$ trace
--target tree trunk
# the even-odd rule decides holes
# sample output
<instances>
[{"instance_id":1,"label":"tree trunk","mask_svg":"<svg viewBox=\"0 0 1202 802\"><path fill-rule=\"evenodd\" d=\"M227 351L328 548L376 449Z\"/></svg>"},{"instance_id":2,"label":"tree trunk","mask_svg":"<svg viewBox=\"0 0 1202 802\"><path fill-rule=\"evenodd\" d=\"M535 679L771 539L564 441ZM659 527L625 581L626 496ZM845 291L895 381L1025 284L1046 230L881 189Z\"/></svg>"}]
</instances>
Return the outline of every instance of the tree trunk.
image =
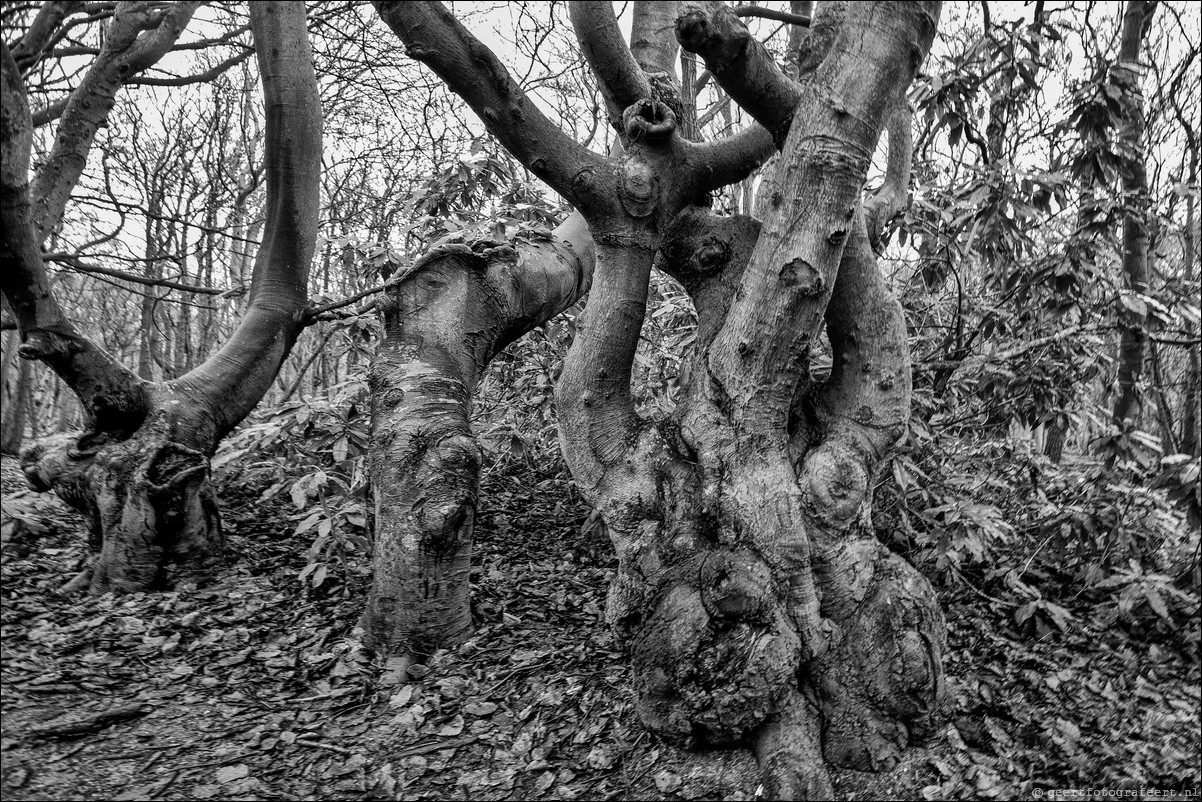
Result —
<instances>
[{"instance_id":1,"label":"tree trunk","mask_svg":"<svg viewBox=\"0 0 1202 802\"><path fill-rule=\"evenodd\" d=\"M2 419L0 423L0 453L14 455L18 454L23 443L30 404L32 399L32 365L29 361L16 357L16 337L10 337L8 331L4 336L8 346L5 353L3 379L5 384L4 391Z\"/></svg>"},{"instance_id":2,"label":"tree trunk","mask_svg":"<svg viewBox=\"0 0 1202 802\"><path fill-rule=\"evenodd\" d=\"M1181 447L1182 452L1195 456L1202 456L1202 438L1198 435L1202 424L1202 357L1202 349L1195 345L1187 348L1187 372L1183 397ZM1186 228L1182 240L1184 268L1184 278L1187 283L1194 281L1197 275L1198 218L1196 192L1191 192L1186 199ZM1187 130L1191 148L1189 174L1189 186L1196 189L1198 185L1198 146L1192 130ZM1186 333L1192 336L1197 334L1199 328L1189 320L1185 322Z\"/></svg>"},{"instance_id":3,"label":"tree trunk","mask_svg":"<svg viewBox=\"0 0 1202 802\"><path fill-rule=\"evenodd\" d=\"M1063 451L1068 432L1068 421L1058 416L1046 423L1046 438L1044 453L1050 461L1056 464L1060 464L1063 458Z\"/></svg>"},{"instance_id":4,"label":"tree trunk","mask_svg":"<svg viewBox=\"0 0 1202 802\"><path fill-rule=\"evenodd\" d=\"M469 574L480 466L480 450L470 426L471 401L477 382L493 357L514 340L568 308L588 290L592 266L592 245L582 219L576 214L553 232L551 241L486 242L437 248L390 290L381 306L386 330L370 372L372 411L369 475L372 488L373 582L362 623L375 649L390 655L424 657L437 647L455 644L471 631Z\"/></svg>"},{"instance_id":5,"label":"tree trunk","mask_svg":"<svg viewBox=\"0 0 1202 802\"><path fill-rule=\"evenodd\" d=\"M147 589L162 584L173 561L189 571L205 572L220 555L223 543L216 503L209 481L209 460L220 441L261 399L306 322L307 277L316 235L321 138L320 110L302 3L262 2L250 6L267 116L267 220L251 283L248 308L238 328L218 353L182 378L156 383L138 377L77 332L54 298L40 252L40 232L51 226L45 210L61 210L79 173L87 147L78 147L39 170L31 197L28 180L32 128L25 93L11 55L3 45L2 183L4 291L16 315L23 340L22 357L45 361L81 399L86 417L85 432L47 438L24 450L21 465L35 490L54 490L89 520L95 557L91 580L92 591ZM72 96L59 128L92 131L104 120L95 107ZM126 44L135 50L161 38L162 31L152 31ZM166 24L197 4L180 3L161 17ZM110 34L101 55L117 46ZM108 55L120 68L123 51ZM116 70L126 76L131 66Z\"/></svg>"},{"instance_id":6,"label":"tree trunk","mask_svg":"<svg viewBox=\"0 0 1202 802\"><path fill-rule=\"evenodd\" d=\"M695 144L679 135L674 107L623 44L610 2L573 2L572 23L621 137L622 154L608 159L574 148L525 98L495 58L438 4L378 2L381 16L404 39L410 54L429 65L469 103L506 148L581 211L596 247L591 295L556 389L562 450L581 492L605 520L620 562L607 602L607 618L631 652L638 712L647 727L680 742L755 745L769 799L832 798L824 761L864 769L891 768L908 738L929 735L945 705L943 621L933 589L916 570L876 542L870 523L872 478L909 419L910 373L904 316L878 272L860 202L869 163L883 127L932 44L939 4L822 3L798 59L798 83L783 74L725 3L686 4L675 17L677 40L704 59L713 77L761 126L718 142ZM636 415L630 384L654 260L690 292L700 321L682 398L672 418L654 423ZM763 221L715 215L703 207L712 191L744 179L764 158L768 139L782 152L777 184ZM471 519L458 484L447 499L405 489L388 497L411 508L387 513L391 520L437 511L421 530L461 535ZM440 383L428 391L453 420L464 418L466 369L433 347L430 354L404 361ZM834 350L834 368L824 383L809 376L809 353L824 321ZM464 480L474 458L460 430L440 431L453 470L436 469ZM391 439L421 457L434 451L422 438ZM459 289L439 300L414 292L432 311L470 293ZM403 401L400 384L375 389Z\"/></svg>"},{"instance_id":7,"label":"tree trunk","mask_svg":"<svg viewBox=\"0 0 1202 802\"><path fill-rule=\"evenodd\" d=\"M1144 144L1145 122L1141 84L1143 69L1139 62L1140 48L1157 3L1144 0L1131 0L1125 9L1119 58L1112 72L1114 82L1123 91L1124 123L1119 135L1128 154L1124 164L1122 186L1124 195L1122 268L1125 290L1135 293L1145 293L1148 288L1149 200ZM1118 352L1118 393L1111 416L1120 428L1137 424L1141 406L1138 387L1143 371L1147 338L1144 319L1120 306L1121 331Z\"/></svg>"}]
</instances>

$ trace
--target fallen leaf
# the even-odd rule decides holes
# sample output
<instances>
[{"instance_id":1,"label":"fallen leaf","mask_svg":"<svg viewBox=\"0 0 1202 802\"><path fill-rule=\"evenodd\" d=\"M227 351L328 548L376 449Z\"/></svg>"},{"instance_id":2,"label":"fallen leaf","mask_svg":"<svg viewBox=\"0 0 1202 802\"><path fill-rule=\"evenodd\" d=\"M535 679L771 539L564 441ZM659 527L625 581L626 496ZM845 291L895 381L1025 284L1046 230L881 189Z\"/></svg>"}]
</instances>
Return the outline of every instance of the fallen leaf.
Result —
<instances>
[{"instance_id":1,"label":"fallen leaf","mask_svg":"<svg viewBox=\"0 0 1202 802\"><path fill-rule=\"evenodd\" d=\"M677 791L682 785L681 778L673 772L665 769L656 774L653 781L660 792L665 794Z\"/></svg>"},{"instance_id":2,"label":"fallen leaf","mask_svg":"<svg viewBox=\"0 0 1202 802\"><path fill-rule=\"evenodd\" d=\"M389 698L389 706L397 708L406 706L412 698L414 693L414 685L405 685Z\"/></svg>"},{"instance_id":3,"label":"fallen leaf","mask_svg":"<svg viewBox=\"0 0 1202 802\"><path fill-rule=\"evenodd\" d=\"M440 726L437 731L437 735L442 736L455 736L461 734L465 727L465 721L462 715L456 715L454 718Z\"/></svg>"},{"instance_id":4,"label":"fallen leaf","mask_svg":"<svg viewBox=\"0 0 1202 802\"><path fill-rule=\"evenodd\" d=\"M590 767L596 770L603 770L608 769L614 764L616 756L612 747L607 745L597 744L590 752L587 757L587 762Z\"/></svg>"},{"instance_id":5,"label":"fallen leaf","mask_svg":"<svg viewBox=\"0 0 1202 802\"><path fill-rule=\"evenodd\" d=\"M249 774L249 767L245 764L235 764L220 768L217 772L216 777L219 783L229 783L246 778Z\"/></svg>"},{"instance_id":6,"label":"fallen leaf","mask_svg":"<svg viewBox=\"0 0 1202 802\"><path fill-rule=\"evenodd\" d=\"M497 704L490 702L472 702L463 706L463 711L474 716L491 716L498 708Z\"/></svg>"}]
</instances>

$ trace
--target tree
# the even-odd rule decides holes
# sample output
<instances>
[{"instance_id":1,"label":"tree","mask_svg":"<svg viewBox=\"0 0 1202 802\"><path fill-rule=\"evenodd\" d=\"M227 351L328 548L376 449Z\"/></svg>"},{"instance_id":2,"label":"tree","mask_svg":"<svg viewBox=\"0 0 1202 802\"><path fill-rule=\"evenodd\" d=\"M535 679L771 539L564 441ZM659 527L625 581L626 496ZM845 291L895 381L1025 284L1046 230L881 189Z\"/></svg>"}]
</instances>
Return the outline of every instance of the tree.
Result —
<instances>
[{"instance_id":1,"label":"tree","mask_svg":"<svg viewBox=\"0 0 1202 802\"><path fill-rule=\"evenodd\" d=\"M890 768L909 735L929 734L944 704L944 625L932 588L915 569L877 543L869 526L872 478L909 418L910 378L904 318L877 271L861 195L877 140L931 45L938 17L937 3L823 3L801 45L796 81L785 75L729 8L721 4L640 3L647 15L673 21L680 45L703 58L712 76L761 126L723 140L698 144L683 137L670 48L625 47L609 2L573 2L571 19L622 145L606 159L568 139L526 97L493 54L438 3L376 3L382 17L420 59L462 96L511 154L575 206L591 234L595 258L589 301L556 390L563 452L581 492L603 515L620 560L606 615L632 651L640 717L665 737L719 743L753 740L772 798L830 798L824 762L864 769ZM414 464L424 496L397 501L388 487L376 486L378 547L407 558L429 554L414 588L376 594L369 614L385 620L398 601L429 593L460 609L468 575L459 553L471 523L474 446L458 427L472 373L437 344L466 338L487 354L506 310L482 322L462 313L465 300L488 296L459 271L409 289L411 315L419 309L446 328L425 353L397 337L374 373L379 472L384 454ZM629 383L654 264L683 283L697 308L699 328L682 401L668 420L642 420L635 412ZM763 221L709 211L708 193L745 178L774 146L781 154ZM829 379L811 376L809 355L824 324L835 355ZM453 421L397 433L386 416L404 403L426 421ZM484 277L495 272L485 255L461 253ZM414 527L399 546L386 527Z\"/></svg>"},{"instance_id":2,"label":"tree","mask_svg":"<svg viewBox=\"0 0 1202 802\"><path fill-rule=\"evenodd\" d=\"M1149 28L1157 3L1134 0L1127 4L1123 19L1121 43L1117 61L1112 70L1112 80L1123 97L1123 124L1119 134L1124 150L1122 185L1124 200L1122 246L1122 267L1125 292L1146 293L1149 286L1148 263L1150 202L1144 151L1145 115L1141 84L1143 72L1139 59L1141 44ZM1138 385L1143 372L1147 339L1142 315L1133 315L1126 309L1121 316L1123 323L1118 352L1118 392L1113 409L1114 422L1122 430L1128 418L1137 418L1139 410Z\"/></svg>"},{"instance_id":3,"label":"tree","mask_svg":"<svg viewBox=\"0 0 1202 802\"><path fill-rule=\"evenodd\" d=\"M267 123L267 222L250 283L247 308L237 329L216 354L178 378L155 383L139 377L77 331L54 297L43 261L42 245L62 214L94 138L122 84L157 60L180 34L198 3L180 3L165 7L131 1L115 6L97 57L61 111L53 151L28 181L33 124L18 62L40 52L64 17L83 4L48 3L13 52L3 48L2 183L3 241L0 253L8 265L2 286L21 331L21 357L46 362L79 397L87 417L85 431L37 442L21 457L26 476L37 490L53 489L88 518L97 555L88 580L93 591L142 589L163 581L168 563L177 562L192 570L204 569L221 554L222 536L216 501L208 481L209 461L219 442L261 399L306 322L307 278L315 240L321 143L321 118L303 5L271 2L251 4L251 23L263 86ZM60 15L47 26L39 22L55 13Z\"/></svg>"}]
</instances>

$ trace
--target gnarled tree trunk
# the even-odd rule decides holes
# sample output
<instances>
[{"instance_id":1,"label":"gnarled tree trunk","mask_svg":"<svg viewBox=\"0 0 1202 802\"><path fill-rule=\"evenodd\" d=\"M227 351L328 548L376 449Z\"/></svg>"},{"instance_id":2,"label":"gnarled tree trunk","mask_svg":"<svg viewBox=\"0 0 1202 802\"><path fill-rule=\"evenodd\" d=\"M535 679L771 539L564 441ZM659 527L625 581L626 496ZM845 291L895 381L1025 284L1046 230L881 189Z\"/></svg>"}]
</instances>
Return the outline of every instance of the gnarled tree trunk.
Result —
<instances>
[{"instance_id":1,"label":"gnarled tree trunk","mask_svg":"<svg viewBox=\"0 0 1202 802\"><path fill-rule=\"evenodd\" d=\"M381 305L386 331L371 370L372 414L369 473L372 490L373 581L363 621L371 643L381 652L401 658L426 656L435 649L465 639L471 628L469 577L481 453L470 425L471 402L478 381L492 358L511 342L571 306L587 291L592 271L592 243L581 216L573 215L545 241L486 242L438 247L422 259L407 276L390 289Z\"/></svg>"},{"instance_id":2,"label":"gnarled tree trunk","mask_svg":"<svg viewBox=\"0 0 1202 802\"><path fill-rule=\"evenodd\" d=\"M216 355L177 380L155 383L139 378L78 332L54 298L42 260L41 241L58 218L82 169L90 142L122 80L151 63L178 37L196 2L155 9L141 3L119 4L100 56L66 106L53 153L28 187L32 123L17 65L5 47L3 54L2 178L3 256L6 266L3 288L22 332L21 356L46 362L78 395L87 415L87 430L34 443L21 457L26 476L36 490L54 490L89 519L96 556L89 579L93 591L146 589L161 583L171 562L202 571L220 557L222 538L216 502L209 481L209 459L220 441L258 403L306 322L307 277L316 235L321 137L320 111L303 5L280 2L252 3L251 14L267 113L267 223L254 270L248 308L236 332ZM147 55L148 42L158 48Z\"/></svg>"},{"instance_id":3,"label":"gnarled tree trunk","mask_svg":"<svg viewBox=\"0 0 1202 802\"><path fill-rule=\"evenodd\" d=\"M868 166L879 137L931 44L938 16L938 3L823 3L800 47L796 81L781 73L728 7L715 3L685 5L676 16L676 36L684 47L702 56L716 81L763 125L725 140L698 145L679 135L674 105L648 66L656 49L640 46L638 59L623 45L610 2L573 2L572 23L621 137L623 152L606 160L573 144L526 102L495 58L437 3L378 4L413 56L430 65L472 106L503 145L581 211L596 247L591 295L556 390L562 448L578 487L605 519L621 563L607 603L607 618L631 650L640 718L664 736L687 742L754 744L770 798L831 798L825 762L865 769L891 768L909 737L930 733L945 703L942 663L945 626L932 588L916 570L876 542L869 524L872 478L909 419L910 377L904 318L877 270L861 199ZM683 399L671 419L652 423L637 416L629 383L655 261L687 288L698 311L699 327ZM711 190L741 180L769 154L771 142L782 153L763 221L714 215L706 208ZM809 376L809 350L824 323L835 353L832 376L822 383ZM873 229L896 208L895 192L872 203ZM900 124L890 146L909 146ZM908 170L908 160L894 153L893 171Z\"/></svg>"}]
</instances>

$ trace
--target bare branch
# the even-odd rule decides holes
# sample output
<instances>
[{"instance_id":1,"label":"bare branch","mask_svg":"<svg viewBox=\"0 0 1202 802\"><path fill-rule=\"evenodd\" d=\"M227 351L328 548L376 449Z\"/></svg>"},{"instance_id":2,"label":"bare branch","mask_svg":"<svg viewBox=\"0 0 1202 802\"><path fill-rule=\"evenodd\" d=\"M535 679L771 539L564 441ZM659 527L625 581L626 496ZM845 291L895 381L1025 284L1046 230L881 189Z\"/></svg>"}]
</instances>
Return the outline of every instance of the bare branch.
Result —
<instances>
[{"instance_id":1,"label":"bare branch","mask_svg":"<svg viewBox=\"0 0 1202 802\"><path fill-rule=\"evenodd\" d=\"M713 141L689 145L689 162L698 166L705 177L705 191L712 191L743 180L769 160L776 151L772 137L764 127L756 123L750 127L730 136Z\"/></svg>"},{"instance_id":2,"label":"bare branch","mask_svg":"<svg viewBox=\"0 0 1202 802\"><path fill-rule=\"evenodd\" d=\"M307 33L305 4L276 0L251 4L251 20L263 89L266 123L265 147L266 219L262 243L255 260L246 313L235 332L218 353L174 383L177 389L209 400L216 408L217 437L223 436L253 408L266 392L300 332L304 329L308 276L315 246L319 207L322 130L320 100Z\"/></svg>"},{"instance_id":3,"label":"bare branch","mask_svg":"<svg viewBox=\"0 0 1202 802\"><path fill-rule=\"evenodd\" d=\"M20 41L12 49L12 55L18 68L22 74L26 73L43 58L47 46L65 18L83 6L82 0L54 0L44 4L39 10L32 24Z\"/></svg>"},{"instance_id":4,"label":"bare branch","mask_svg":"<svg viewBox=\"0 0 1202 802\"><path fill-rule=\"evenodd\" d=\"M142 412L143 388L137 377L76 331L53 296L40 251L40 240L34 227L28 180L33 130L25 92L16 63L4 43L0 41L0 220L3 232L0 238L0 262L6 266L0 274L0 288L9 302L22 336L21 357L45 361L80 397L86 410L102 425L112 424L125 428Z\"/></svg>"},{"instance_id":5,"label":"bare branch","mask_svg":"<svg viewBox=\"0 0 1202 802\"><path fill-rule=\"evenodd\" d=\"M107 276L147 286L155 286L193 293L219 296L233 294L232 291L162 279L151 278L93 264L86 262L76 255L64 253L47 253L42 256L44 261L62 264L76 271Z\"/></svg>"},{"instance_id":6,"label":"bare branch","mask_svg":"<svg viewBox=\"0 0 1202 802\"><path fill-rule=\"evenodd\" d=\"M209 82L230 69L246 61L254 54L254 50L249 49L228 59L206 71L195 75L166 78L137 78L126 82L130 85L159 86L182 86L192 84Z\"/></svg>"},{"instance_id":7,"label":"bare branch","mask_svg":"<svg viewBox=\"0 0 1202 802\"><path fill-rule=\"evenodd\" d=\"M60 118L66 109L70 98L62 99L32 113L31 120L34 127L40 127L56 120Z\"/></svg>"},{"instance_id":8,"label":"bare branch","mask_svg":"<svg viewBox=\"0 0 1202 802\"><path fill-rule=\"evenodd\" d=\"M415 2L376 0L375 5L381 17L405 43L410 56L431 68L478 114L488 129L512 155L560 194L579 207L587 205L596 194L608 198L608 193L597 192L599 179L608 173L601 157L576 143L536 108L494 54L471 34L441 3L422 0Z\"/></svg>"},{"instance_id":9,"label":"bare branch","mask_svg":"<svg viewBox=\"0 0 1202 802\"><path fill-rule=\"evenodd\" d=\"M574 0L570 5L570 14L574 30L585 58L596 77L606 102L611 124L615 129L621 131L622 110L652 96L650 84L631 51L627 46L617 23L612 4L609 0Z\"/></svg>"},{"instance_id":10,"label":"bare branch","mask_svg":"<svg viewBox=\"0 0 1202 802\"><path fill-rule=\"evenodd\" d=\"M886 125L888 136L888 154L884 183L864 205L865 218L870 243L874 249L878 246L884 227L907 208L909 196L909 185L913 154L912 111L905 97L898 97Z\"/></svg>"},{"instance_id":11,"label":"bare branch","mask_svg":"<svg viewBox=\"0 0 1202 802\"><path fill-rule=\"evenodd\" d=\"M120 87L133 76L155 63L168 51L187 25L201 0L190 0L171 5L162 11L153 10L144 4L119 4L107 29L103 47L79 85L72 93L62 114L52 150L35 177L32 194L35 204L33 221L41 242L45 239L61 218L68 199L86 165L87 157L97 130L107 117Z\"/></svg>"},{"instance_id":12,"label":"bare branch","mask_svg":"<svg viewBox=\"0 0 1202 802\"><path fill-rule=\"evenodd\" d=\"M677 57L679 47L672 32L679 5L678 0L640 0L633 5L630 51L643 71L650 73L660 73L675 77Z\"/></svg>"},{"instance_id":13,"label":"bare branch","mask_svg":"<svg viewBox=\"0 0 1202 802\"><path fill-rule=\"evenodd\" d=\"M755 17L789 23L796 26L806 27L810 25L811 19L809 15L796 14L763 7L740 5L735 8L734 12L737 17Z\"/></svg>"},{"instance_id":14,"label":"bare branch","mask_svg":"<svg viewBox=\"0 0 1202 802\"><path fill-rule=\"evenodd\" d=\"M784 143L800 93L797 85L778 68L770 52L751 35L749 30L730 8L719 2L709 0L702 3L687 3L677 21L677 37L683 48L702 57L713 76L735 101L771 132L778 148Z\"/></svg>"}]
</instances>

